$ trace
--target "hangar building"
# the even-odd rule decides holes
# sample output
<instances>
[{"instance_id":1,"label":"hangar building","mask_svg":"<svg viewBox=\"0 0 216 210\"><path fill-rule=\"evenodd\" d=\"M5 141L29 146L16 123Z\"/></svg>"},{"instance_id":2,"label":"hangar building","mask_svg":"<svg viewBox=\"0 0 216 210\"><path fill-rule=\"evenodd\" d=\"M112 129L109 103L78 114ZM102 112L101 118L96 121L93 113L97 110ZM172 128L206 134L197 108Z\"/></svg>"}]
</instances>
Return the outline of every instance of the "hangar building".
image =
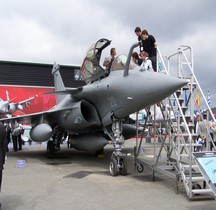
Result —
<instances>
[{"instance_id":1,"label":"hangar building","mask_svg":"<svg viewBox=\"0 0 216 210\"><path fill-rule=\"evenodd\" d=\"M16 102L24 100L33 96L37 95L37 97L32 101L30 105L23 110L23 114L27 114L35 112L42 111L49 109L55 105L55 95L45 95L42 93L53 91L54 83L52 71L53 64L35 63L26 62L10 61L6 61L0 60L0 96L3 100L7 100L6 91L9 93L10 100ZM77 74L79 75L80 66L60 65L60 70L64 83L66 87L79 87L84 85L86 83L82 80L75 79Z\"/></svg>"}]
</instances>

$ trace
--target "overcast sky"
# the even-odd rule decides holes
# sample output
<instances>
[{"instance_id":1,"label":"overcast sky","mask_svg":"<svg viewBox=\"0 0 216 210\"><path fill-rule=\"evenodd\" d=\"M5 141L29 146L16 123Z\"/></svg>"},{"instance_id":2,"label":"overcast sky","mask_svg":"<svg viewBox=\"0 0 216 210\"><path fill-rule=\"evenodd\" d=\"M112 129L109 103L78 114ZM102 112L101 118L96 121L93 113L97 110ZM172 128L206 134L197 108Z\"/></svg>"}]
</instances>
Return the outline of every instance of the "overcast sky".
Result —
<instances>
[{"instance_id":1,"label":"overcast sky","mask_svg":"<svg viewBox=\"0 0 216 210\"><path fill-rule=\"evenodd\" d=\"M211 107L216 106L216 9L216 0L150 0L135 0L131 1L115 0L106 1L100 0L78 0L80 1L71 0L2 0L0 8L0 60L23 61L45 63L52 63L55 61L60 64L81 65L84 56L86 51L91 44L101 38L107 38L112 40L111 46L117 48L117 54L127 54L131 45L138 40L134 32L134 27L139 26L143 29L147 29L149 33L155 37L162 54L167 56L175 53L180 45L188 45L192 47L194 51L194 70L205 95L210 89L211 99Z\"/></svg>"}]
</instances>

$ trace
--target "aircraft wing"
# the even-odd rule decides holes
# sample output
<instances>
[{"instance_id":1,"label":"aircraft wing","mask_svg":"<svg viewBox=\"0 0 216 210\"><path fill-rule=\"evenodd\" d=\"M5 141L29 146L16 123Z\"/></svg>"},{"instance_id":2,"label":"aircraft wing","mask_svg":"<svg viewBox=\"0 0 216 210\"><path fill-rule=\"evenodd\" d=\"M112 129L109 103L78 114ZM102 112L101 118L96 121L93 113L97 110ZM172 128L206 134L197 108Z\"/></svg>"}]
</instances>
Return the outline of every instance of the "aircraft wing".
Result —
<instances>
[{"instance_id":1,"label":"aircraft wing","mask_svg":"<svg viewBox=\"0 0 216 210\"><path fill-rule=\"evenodd\" d=\"M37 95L34 96L27 99L16 103L15 105L18 107L20 105L24 107L29 105L29 102L37 97Z\"/></svg>"},{"instance_id":2,"label":"aircraft wing","mask_svg":"<svg viewBox=\"0 0 216 210\"><path fill-rule=\"evenodd\" d=\"M58 112L56 111L49 110L47 111L39 112L31 114L28 114L20 116L12 117L8 118L4 118L0 119L0 121L7 123L12 123L16 121L17 123L26 124L33 124L31 125L37 124L44 120L45 119L49 120L48 119L49 115L51 115L55 112Z\"/></svg>"},{"instance_id":3,"label":"aircraft wing","mask_svg":"<svg viewBox=\"0 0 216 210\"><path fill-rule=\"evenodd\" d=\"M45 94L72 94L80 92L83 90L83 87L79 87L77 88L72 88L64 90L59 91L55 91L44 93Z\"/></svg>"}]
</instances>

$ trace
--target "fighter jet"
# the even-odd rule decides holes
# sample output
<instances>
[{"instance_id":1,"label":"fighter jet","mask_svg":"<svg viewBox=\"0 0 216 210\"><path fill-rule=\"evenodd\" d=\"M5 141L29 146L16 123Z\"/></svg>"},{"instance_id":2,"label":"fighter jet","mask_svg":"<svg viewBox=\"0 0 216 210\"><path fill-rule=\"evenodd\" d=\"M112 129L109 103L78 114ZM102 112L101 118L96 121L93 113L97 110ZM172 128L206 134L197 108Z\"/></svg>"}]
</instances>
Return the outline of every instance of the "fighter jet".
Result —
<instances>
[{"instance_id":1,"label":"fighter jet","mask_svg":"<svg viewBox=\"0 0 216 210\"><path fill-rule=\"evenodd\" d=\"M30 136L33 141L40 142L49 140L47 144L47 156L52 157L59 147L62 136L69 136L68 140L74 149L86 151L101 151L110 141L113 145L114 149L109 166L109 171L112 176L120 175L127 175L126 155L122 151L126 139L129 139L136 134L136 129L134 125L127 124L126 120L130 114L150 106L167 97L186 84L187 82L172 76L161 73L147 71L139 66L131 63L131 55L134 49L139 46L139 42L132 45L127 56L118 56L113 62L108 77L106 71L100 64L102 52L112 42L104 38L99 40L91 46L87 52L80 70L80 77L85 80L86 85L76 88L66 89L62 80L59 68L59 65L54 64L52 71L54 77L55 91L48 94L56 94L57 101L57 105L48 111L12 118L7 121L16 121L19 123L31 123L32 127L30 132Z\"/></svg>"},{"instance_id":2,"label":"fighter jet","mask_svg":"<svg viewBox=\"0 0 216 210\"><path fill-rule=\"evenodd\" d=\"M16 110L23 110L24 108L25 107L29 105L31 100L35 99L37 96L38 95L29 98L25 100L19 102L13 103L13 99L11 99L9 98L9 94L7 90L6 92L6 96L7 100L2 100L4 99L0 98L0 117L9 116L13 114Z\"/></svg>"}]
</instances>

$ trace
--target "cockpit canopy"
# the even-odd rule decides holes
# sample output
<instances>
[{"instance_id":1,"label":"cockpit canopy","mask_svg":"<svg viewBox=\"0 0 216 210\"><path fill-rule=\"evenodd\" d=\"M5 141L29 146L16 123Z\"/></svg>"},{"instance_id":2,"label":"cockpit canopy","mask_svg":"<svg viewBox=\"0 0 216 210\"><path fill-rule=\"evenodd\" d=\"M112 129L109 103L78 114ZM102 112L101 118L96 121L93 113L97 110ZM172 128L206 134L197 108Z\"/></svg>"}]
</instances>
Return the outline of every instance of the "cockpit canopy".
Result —
<instances>
[{"instance_id":1,"label":"cockpit canopy","mask_svg":"<svg viewBox=\"0 0 216 210\"><path fill-rule=\"evenodd\" d=\"M91 46L87 52L80 70L80 74L85 81L86 83L90 83L105 77L106 73L107 73L104 68L100 66L100 61L102 53L102 52L106 47L110 45L111 41L107 39L103 38L102 38L92 45ZM133 48L132 48L129 53L128 57L124 55L120 55L115 58L111 66L110 71L122 70L126 71L130 69L133 69L138 66L134 63L130 61L131 55ZM127 76L128 72L124 72L124 76L126 74Z\"/></svg>"},{"instance_id":2,"label":"cockpit canopy","mask_svg":"<svg viewBox=\"0 0 216 210\"><path fill-rule=\"evenodd\" d=\"M100 65L100 61L102 52L106 47L110 45L111 41L107 39L103 38L104 39L101 39L92 45L91 46L87 52L85 57L81 68L80 71L81 76L82 76L86 83L92 82L104 76L106 72L105 71Z\"/></svg>"}]
</instances>

